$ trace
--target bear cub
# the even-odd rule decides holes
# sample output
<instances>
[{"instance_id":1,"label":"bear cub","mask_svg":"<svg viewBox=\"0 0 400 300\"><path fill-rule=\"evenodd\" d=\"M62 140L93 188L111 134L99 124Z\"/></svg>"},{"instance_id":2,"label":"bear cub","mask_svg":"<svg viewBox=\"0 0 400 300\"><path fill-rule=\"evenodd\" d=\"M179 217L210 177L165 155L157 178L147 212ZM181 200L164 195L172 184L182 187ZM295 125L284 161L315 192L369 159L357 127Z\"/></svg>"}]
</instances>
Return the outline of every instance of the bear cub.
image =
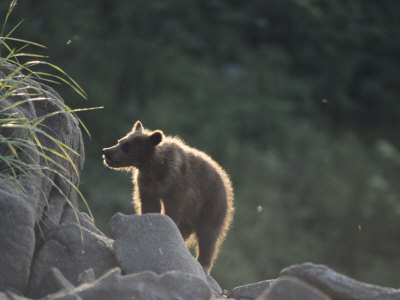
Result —
<instances>
[{"instance_id":1,"label":"bear cub","mask_svg":"<svg viewBox=\"0 0 400 300\"><path fill-rule=\"evenodd\" d=\"M207 274L209 273L217 254L219 247L224 239L231 222L233 213L233 192L231 182L226 172L213 160L207 154L188 146L180 138L165 136L161 130L151 131L144 128L138 120L132 130L115 145L109 148L103 149L103 161L106 166L113 169L132 171L134 188L133 198L136 214L165 212L177 225L185 241L189 241L193 233L197 241L197 259Z\"/></svg>"}]
</instances>

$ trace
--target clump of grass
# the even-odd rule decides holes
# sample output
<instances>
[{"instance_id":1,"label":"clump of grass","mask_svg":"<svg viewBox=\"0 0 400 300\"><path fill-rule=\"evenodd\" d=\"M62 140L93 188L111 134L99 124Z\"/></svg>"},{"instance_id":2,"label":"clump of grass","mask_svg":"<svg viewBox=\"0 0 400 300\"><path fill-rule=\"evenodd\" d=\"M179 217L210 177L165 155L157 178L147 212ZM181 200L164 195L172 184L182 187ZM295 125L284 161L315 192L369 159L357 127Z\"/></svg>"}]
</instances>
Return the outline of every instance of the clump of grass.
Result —
<instances>
[{"instance_id":1,"label":"clump of grass","mask_svg":"<svg viewBox=\"0 0 400 300\"><path fill-rule=\"evenodd\" d=\"M83 89L65 72L59 67L46 61L46 57L39 54L26 52L30 48L47 48L41 44L21 39L14 38L13 35L22 22L13 27L10 31L6 32L6 23L17 2L13 0L10 5L0 32L0 68L8 70L0 80L0 179L4 180L13 186L17 192L27 196L28 192L21 183L21 178L27 178L40 189L40 185L37 178L48 181L64 198L69 205L73 206L62 188L58 186L54 180L56 175L69 185L80 197L92 218L93 216L85 199L72 178L79 178L79 172L72 159L80 154L61 141L54 135L50 134L51 129L45 127L45 120L59 114L73 114L87 133L89 133L86 127L76 115L76 112L89 109L71 109L61 100L57 102L58 109L43 116L35 117L24 115L21 111L36 101L49 101L50 97L49 92L39 83L62 84L68 84L81 98L86 99L86 95ZM43 138L49 141L54 146L48 147L42 143ZM67 170L66 165L71 166L74 174ZM18 101L9 101L14 98Z\"/></svg>"}]
</instances>

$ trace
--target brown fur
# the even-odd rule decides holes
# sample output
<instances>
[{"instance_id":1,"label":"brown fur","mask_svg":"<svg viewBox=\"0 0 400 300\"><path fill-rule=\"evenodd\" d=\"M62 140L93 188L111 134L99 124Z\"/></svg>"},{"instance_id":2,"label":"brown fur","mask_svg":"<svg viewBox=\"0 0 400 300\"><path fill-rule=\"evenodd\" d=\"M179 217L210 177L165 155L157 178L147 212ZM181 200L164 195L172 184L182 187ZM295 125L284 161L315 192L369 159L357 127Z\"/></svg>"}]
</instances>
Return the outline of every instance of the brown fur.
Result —
<instances>
[{"instance_id":1,"label":"brown fur","mask_svg":"<svg viewBox=\"0 0 400 300\"><path fill-rule=\"evenodd\" d=\"M133 172L134 193L133 198L136 214L153 213L160 213L163 205L166 214L176 223L184 239L188 240L194 232L198 244L197 259L206 271L209 272L216 257L219 247L225 236L231 222L233 211L233 192L230 180L225 171L213 160L206 154L188 146L179 138L164 136L161 131L149 131L143 128L142 124L138 121L130 132L113 147L103 149L103 158L106 166L115 169L125 169Z\"/></svg>"}]
</instances>

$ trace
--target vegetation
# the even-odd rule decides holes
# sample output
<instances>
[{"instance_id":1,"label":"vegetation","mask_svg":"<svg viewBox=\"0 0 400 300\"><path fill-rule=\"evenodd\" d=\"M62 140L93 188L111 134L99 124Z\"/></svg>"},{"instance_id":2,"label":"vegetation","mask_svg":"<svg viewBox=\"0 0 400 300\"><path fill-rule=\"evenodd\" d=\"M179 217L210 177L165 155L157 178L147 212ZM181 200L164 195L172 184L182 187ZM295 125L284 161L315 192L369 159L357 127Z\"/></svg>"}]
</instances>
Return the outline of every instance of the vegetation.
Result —
<instances>
[{"instance_id":1,"label":"vegetation","mask_svg":"<svg viewBox=\"0 0 400 300\"><path fill-rule=\"evenodd\" d=\"M166 1L120 0L88 1L83 6L80 0L22 1L11 20L25 18L24 37L48 45L47 54L83 85L92 104L105 106L104 110L81 114L93 137L86 140L86 161L81 188L93 211L98 225L106 231L109 218L117 211L132 213L130 179L125 175L112 172L102 166L101 149L112 144L139 119L149 128L161 128L168 134L179 135L190 144L209 153L231 174L236 194L236 214L233 225L212 273L224 288L277 276L280 269L292 264L307 261L325 264L356 279L395 287L399 280L397 255L400 244L398 233L400 226L400 188L397 182L400 169L400 140L395 128L399 128L400 29L400 2L393 0L380 2L369 0L332 0L324 1L292 0L276 1L174 0ZM74 106L81 106L69 90L62 91L65 99Z\"/></svg>"},{"instance_id":2,"label":"vegetation","mask_svg":"<svg viewBox=\"0 0 400 300\"><path fill-rule=\"evenodd\" d=\"M81 87L59 67L46 61L44 56L39 54L26 52L29 47L45 48L45 46L29 41L16 38L13 35L21 23L13 27L10 31L6 32L7 22L16 4L15 0L9 5L0 34L0 67L8 72L1 73L0 84L0 178L14 186L16 191L25 197L29 197L29 193L21 183L21 177L26 177L40 189L42 177L58 190L68 203L72 205L62 190L54 181L52 175L56 174L77 191L90 212L85 199L72 179L61 160L70 165L79 178L79 173L71 157L81 155L73 149L48 132L48 128L43 125L47 119L58 114L74 113L85 109L73 110L61 101L59 103L60 108L42 116L31 117L24 114L26 104L33 101L42 101L49 97L47 91L39 84L33 85L32 81L56 84L63 83L69 86L81 96L86 98L85 94ZM43 139L46 139L55 146L50 148L43 144ZM17 101L7 101L13 98ZM32 201L37 201L37 199L28 199ZM86 128L81 121L82 127Z\"/></svg>"}]
</instances>

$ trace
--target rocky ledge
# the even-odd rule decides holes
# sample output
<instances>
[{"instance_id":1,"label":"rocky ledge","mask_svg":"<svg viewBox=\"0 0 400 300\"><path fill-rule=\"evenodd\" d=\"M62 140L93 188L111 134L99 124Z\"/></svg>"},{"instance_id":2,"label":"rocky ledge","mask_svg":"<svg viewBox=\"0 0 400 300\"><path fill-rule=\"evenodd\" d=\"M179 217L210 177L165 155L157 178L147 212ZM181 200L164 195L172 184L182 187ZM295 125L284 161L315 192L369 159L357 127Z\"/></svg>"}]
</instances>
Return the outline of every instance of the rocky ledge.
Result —
<instances>
[{"instance_id":1,"label":"rocky ledge","mask_svg":"<svg viewBox=\"0 0 400 300\"><path fill-rule=\"evenodd\" d=\"M278 278L236 287L225 295L216 281L204 271L188 250L176 226L169 217L159 214L147 214L143 216L116 214L110 222L111 239L103 234L94 224L89 216L77 209L77 192L75 188L79 183L79 173L83 167L84 157L83 143L77 120L69 113L56 113L64 109L63 101L55 91L26 77L23 81L12 65L0 62L0 119L5 120L0 127L0 137L27 141L31 148L24 150L0 146L1 155L13 157L31 166L43 166L42 172L16 172L3 172L0 181L0 272L0 300L22 299L58 300L131 299L192 299L289 300L293 299L306 300L340 300L400 299L400 290L368 285L339 274L325 266L308 263L292 266L283 270ZM34 137L26 127L6 126L22 117L33 122L41 120L39 133ZM65 145L64 157L56 154L60 147L56 140ZM4 171L5 165L0 162L0 170Z\"/></svg>"}]
</instances>

